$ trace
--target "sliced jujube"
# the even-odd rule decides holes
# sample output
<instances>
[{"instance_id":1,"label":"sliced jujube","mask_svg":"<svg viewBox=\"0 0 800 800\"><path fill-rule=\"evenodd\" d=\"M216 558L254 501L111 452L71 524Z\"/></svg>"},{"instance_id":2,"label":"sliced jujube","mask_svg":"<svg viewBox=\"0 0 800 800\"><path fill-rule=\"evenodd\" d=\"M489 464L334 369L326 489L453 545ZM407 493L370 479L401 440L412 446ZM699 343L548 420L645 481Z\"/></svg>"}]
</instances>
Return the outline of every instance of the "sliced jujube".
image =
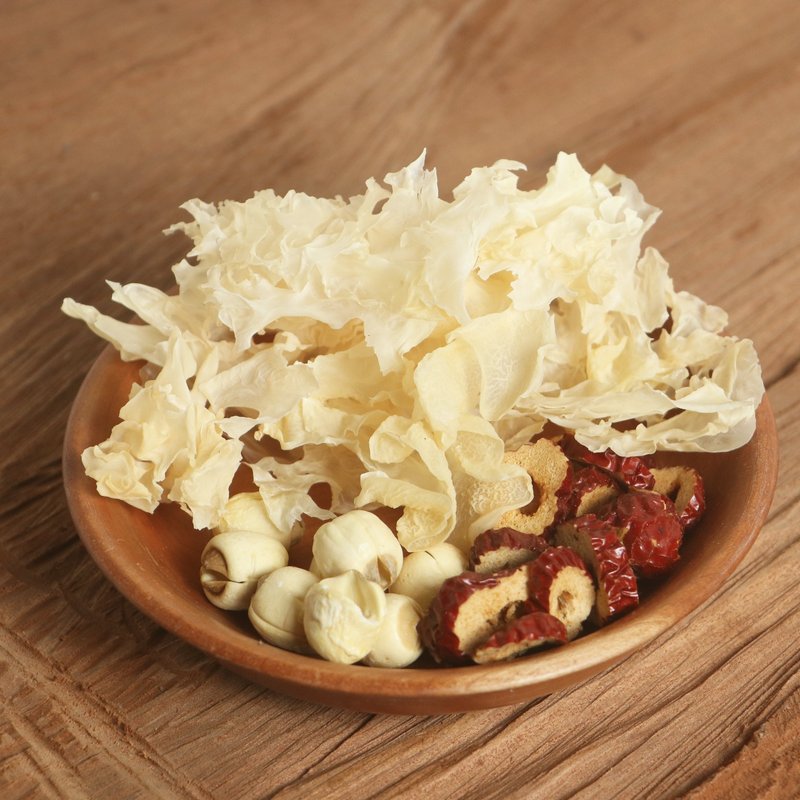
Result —
<instances>
[{"instance_id":1,"label":"sliced jujube","mask_svg":"<svg viewBox=\"0 0 800 800\"><path fill-rule=\"evenodd\" d=\"M548 644L561 644L567 641L567 632L563 622L547 612L537 611L512 620L503 628L495 632L485 641L477 647L473 653L473 660L480 664L510 659Z\"/></svg>"},{"instance_id":2,"label":"sliced jujube","mask_svg":"<svg viewBox=\"0 0 800 800\"><path fill-rule=\"evenodd\" d=\"M540 608L561 620L566 627L568 639L573 639L580 633L583 622L589 617L595 602L595 589L593 581L583 561L576 552L565 547L551 547L530 564L530 593L531 601Z\"/></svg>"},{"instance_id":3,"label":"sliced jujube","mask_svg":"<svg viewBox=\"0 0 800 800\"><path fill-rule=\"evenodd\" d=\"M632 565L639 574L646 577L657 577L670 569L680 558L679 552L683 537L683 529L672 502L669 498L655 492L633 491L621 495L606 519L618 528Z\"/></svg>"},{"instance_id":4,"label":"sliced jujube","mask_svg":"<svg viewBox=\"0 0 800 800\"><path fill-rule=\"evenodd\" d=\"M657 468L652 469L655 481L653 490L668 497L673 501L679 520L685 529L693 527L702 516L705 510L705 492L703 479L698 471L691 467L682 465L669 467Z\"/></svg>"},{"instance_id":5,"label":"sliced jujube","mask_svg":"<svg viewBox=\"0 0 800 800\"><path fill-rule=\"evenodd\" d=\"M596 602L592 614L593 621L600 626L639 604L638 585L625 546L619 537L619 531L611 523L599 519L593 515L586 515L562 524L556 529L555 538L557 543L575 550L588 566L594 576L597 585Z\"/></svg>"},{"instance_id":6,"label":"sliced jujube","mask_svg":"<svg viewBox=\"0 0 800 800\"><path fill-rule=\"evenodd\" d=\"M528 600L529 564L524 564L518 568L490 574L466 572L445 581L418 626L418 630L423 644L437 662L452 664L468 663L472 651L498 628L516 616L516 610Z\"/></svg>"},{"instance_id":7,"label":"sliced jujube","mask_svg":"<svg viewBox=\"0 0 800 800\"><path fill-rule=\"evenodd\" d=\"M500 517L499 526L512 528L527 533L540 534L567 517L572 485L572 466L559 445L544 437L531 444L525 444L517 450L505 454L504 461L523 467L531 478L534 491L534 502L528 506L506 512Z\"/></svg>"},{"instance_id":8,"label":"sliced jujube","mask_svg":"<svg viewBox=\"0 0 800 800\"><path fill-rule=\"evenodd\" d=\"M574 471L573 485L567 518L574 518L599 511L614 501L620 495L620 489L618 484L610 474L597 467L587 465Z\"/></svg>"},{"instance_id":9,"label":"sliced jujube","mask_svg":"<svg viewBox=\"0 0 800 800\"><path fill-rule=\"evenodd\" d=\"M615 479L631 488L646 490L652 489L654 484L654 478L651 471L652 458L647 456L619 456L610 449L597 453L591 451L579 442L572 436L565 436L560 441L561 447L569 459L585 464L595 466L611 474Z\"/></svg>"},{"instance_id":10,"label":"sliced jujube","mask_svg":"<svg viewBox=\"0 0 800 800\"><path fill-rule=\"evenodd\" d=\"M480 573L490 573L515 567L534 559L549 546L544 538L536 534L525 533L506 527L486 531L478 535L474 541L470 554L470 565L473 570Z\"/></svg>"}]
</instances>

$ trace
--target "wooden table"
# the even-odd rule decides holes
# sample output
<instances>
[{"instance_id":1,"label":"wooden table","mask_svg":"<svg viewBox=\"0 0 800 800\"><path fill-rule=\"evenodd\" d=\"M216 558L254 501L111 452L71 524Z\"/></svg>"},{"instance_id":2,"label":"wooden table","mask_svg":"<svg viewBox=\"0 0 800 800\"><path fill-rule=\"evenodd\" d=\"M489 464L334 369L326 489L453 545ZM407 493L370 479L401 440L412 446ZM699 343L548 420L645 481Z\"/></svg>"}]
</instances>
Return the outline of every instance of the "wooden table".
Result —
<instances>
[{"instance_id":1,"label":"wooden table","mask_svg":"<svg viewBox=\"0 0 800 800\"><path fill-rule=\"evenodd\" d=\"M800 4L788 0L646 3L349 0L263 3L211 0L188 3L6 0L0 9L0 174L2 265L2 531L0 547L0 797L116 798L364 797L489 798L797 797L800 793L800 394L800 266ZM528 163L533 186L559 150L575 151L592 169L604 162L630 176L665 214L647 240L667 257L676 284L728 309L733 331L756 341L780 434L782 467L770 518L747 558L716 596L674 629L609 671L562 693L520 706L444 717L388 717L312 706L250 685L156 626L119 595L83 550L66 508L61 475L61 442L70 402L102 344L57 309L65 295L112 310L104 278L169 286L169 268L186 250L183 240L160 236L188 197L244 199L263 186L325 195L358 193L364 181L410 162L424 147L448 189L471 168L506 156Z\"/></svg>"}]
</instances>

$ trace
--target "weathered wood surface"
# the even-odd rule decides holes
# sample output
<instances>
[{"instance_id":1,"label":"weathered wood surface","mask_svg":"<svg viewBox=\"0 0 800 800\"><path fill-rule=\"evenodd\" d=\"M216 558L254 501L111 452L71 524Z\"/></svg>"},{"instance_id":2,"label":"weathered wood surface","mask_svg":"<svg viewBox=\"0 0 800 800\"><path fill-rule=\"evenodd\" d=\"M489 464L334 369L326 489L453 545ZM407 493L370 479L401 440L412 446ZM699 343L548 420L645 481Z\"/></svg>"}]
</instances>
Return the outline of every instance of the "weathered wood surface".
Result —
<instances>
[{"instance_id":1,"label":"weathered wood surface","mask_svg":"<svg viewBox=\"0 0 800 800\"><path fill-rule=\"evenodd\" d=\"M800 795L800 380L800 348L800 5L791 0L649 3L419 1L253 2L198 0L192 3L6 0L0 8L0 175L2 442L0 565L0 797L76 798L348 797L581 798L788 798ZM184 242L159 236L188 197L243 199L264 186L323 194L358 192L365 177L404 165L424 147L449 188L472 166L511 156L529 164L534 184L559 149L576 151L590 168L605 162L636 179L648 199L666 211L649 240L669 259L675 283L727 308L735 332L755 339L778 423L782 464L771 515L752 551L721 592L683 623L613 669L566 692L521 706L447 717L397 718L314 707L249 685L150 623L112 588L83 550L67 512L61 484L60 447L69 404L101 344L57 309L64 294L111 309L103 278L169 285L168 267L182 254Z\"/></svg>"}]
</instances>

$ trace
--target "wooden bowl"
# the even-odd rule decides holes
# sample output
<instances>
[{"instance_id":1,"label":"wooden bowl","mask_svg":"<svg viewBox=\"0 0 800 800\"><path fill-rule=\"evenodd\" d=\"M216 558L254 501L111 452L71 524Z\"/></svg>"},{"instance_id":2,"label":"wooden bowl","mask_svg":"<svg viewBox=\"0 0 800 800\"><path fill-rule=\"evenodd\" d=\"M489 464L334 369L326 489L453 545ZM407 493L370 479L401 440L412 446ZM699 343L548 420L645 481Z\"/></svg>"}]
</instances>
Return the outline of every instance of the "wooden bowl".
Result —
<instances>
[{"instance_id":1,"label":"wooden bowl","mask_svg":"<svg viewBox=\"0 0 800 800\"><path fill-rule=\"evenodd\" d=\"M189 518L175 506L163 506L153 516L97 494L94 482L85 475L79 456L84 449L105 439L116 421L141 364L122 363L109 347L91 368L76 398L66 431L63 462L65 486L72 518L90 555L121 593L160 625L248 679L282 693L321 704L365 711L410 714L439 714L514 704L561 690L608 667L658 636L709 598L743 558L767 517L777 477L777 440L773 414L766 398L757 411L757 433L747 446L731 453L669 456L669 460L689 463L699 468L706 482L708 511L702 521L686 538L680 563L670 575L647 594L638 609L610 625L558 648L499 664L453 668L421 667L400 670L340 665L274 648L258 639L244 613L227 613L209 604L199 586L199 557L209 534L193 530Z\"/></svg>"}]
</instances>

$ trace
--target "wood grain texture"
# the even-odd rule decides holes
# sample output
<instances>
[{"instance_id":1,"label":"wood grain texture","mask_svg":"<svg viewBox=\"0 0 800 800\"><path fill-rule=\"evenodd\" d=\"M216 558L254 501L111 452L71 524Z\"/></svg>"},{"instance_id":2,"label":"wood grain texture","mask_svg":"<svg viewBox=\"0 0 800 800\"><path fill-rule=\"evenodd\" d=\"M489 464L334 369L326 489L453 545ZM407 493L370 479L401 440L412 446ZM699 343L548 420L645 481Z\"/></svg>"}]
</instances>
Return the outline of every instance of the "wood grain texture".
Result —
<instances>
[{"instance_id":1,"label":"wood grain texture","mask_svg":"<svg viewBox=\"0 0 800 800\"><path fill-rule=\"evenodd\" d=\"M10 0L0 7L0 185L3 288L0 295L2 477L0 499L0 798L439 797L481 798L794 797L798 795L800 615L800 328L797 309L800 289L800 5L789 0L682 0L671 3L483 0L311 0L272 2L201 0L190 3ZM60 446L69 405L101 344L57 310L64 295L111 310L104 278L169 285L169 268L185 251L184 241L158 232L182 216L177 206L190 197L243 199L264 186L326 194L359 192L365 179L405 164L426 146L444 187L452 187L470 167L508 156L528 163L533 186L560 149L576 151L589 168L605 163L635 178L647 198L665 211L648 240L669 259L675 284L727 308L734 332L755 339L778 424L782 464L770 519L747 558L718 594L676 628L612 669L572 689L525 705L461 715L400 718L318 708L259 689L225 671L142 616L110 586L82 549L67 512L61 484Z\"/></svg>"}]
</instances>

